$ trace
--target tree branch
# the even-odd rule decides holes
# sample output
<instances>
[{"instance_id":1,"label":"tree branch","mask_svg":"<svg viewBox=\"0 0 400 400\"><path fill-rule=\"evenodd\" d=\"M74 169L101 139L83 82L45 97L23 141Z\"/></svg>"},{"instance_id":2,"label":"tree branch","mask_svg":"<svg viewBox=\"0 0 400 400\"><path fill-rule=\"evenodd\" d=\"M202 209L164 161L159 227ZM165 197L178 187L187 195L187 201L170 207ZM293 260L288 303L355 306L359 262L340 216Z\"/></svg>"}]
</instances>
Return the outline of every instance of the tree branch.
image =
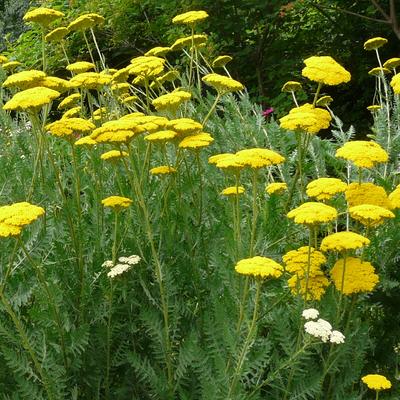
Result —
<instances>
[{"instance_id":1,"label":"tree branch","mask_svg":"<svg viewBox=\"0 0 400 400\"><path fill-rule=\"evenodd\" d=\"M391 17L391 15L388 15L384 10L379 4L376 0L371 0L371 2L375 7L382 15L387 21L390 21Z\"/></svg>"}]
</instances>

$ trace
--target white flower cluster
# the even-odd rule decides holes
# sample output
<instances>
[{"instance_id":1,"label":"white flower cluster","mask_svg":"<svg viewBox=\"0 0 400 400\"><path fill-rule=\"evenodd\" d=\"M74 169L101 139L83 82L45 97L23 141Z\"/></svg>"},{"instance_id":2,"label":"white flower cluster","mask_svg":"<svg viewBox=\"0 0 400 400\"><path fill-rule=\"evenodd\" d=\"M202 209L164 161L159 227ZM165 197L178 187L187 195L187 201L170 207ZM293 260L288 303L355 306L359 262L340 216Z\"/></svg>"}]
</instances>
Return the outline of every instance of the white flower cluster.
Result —
<instances>
[{"instance_id":1,"label":"white flower cluster","mask_svg":"<svg viewBox=\"0 0 400 400\"><path fill-rule=\"evenodd\" d=\"M111 269L110 270L107 274L108 277L113 278L117 276L122 274L130 269L134 265L140 262L141 258L137 255L132 255L128 257L121 257L117 260L120 262L115 265L112 264L114 263L110 260L105 261L102 265L103 267Z\"/></svg>"},{"instance_id":2,"label":"white flower cluster","mask_svg":"<svg viewBox=\"0 0 400 400\"><path fill-rule=\"evenodd\" d=\"M332 325L327 321L321 318L317 319L319 315L318 310L311 308L303 311L302 315L305 319L309 320L304 325L305 332L317 338L321 339L324 343L328 342L336 344L344 343L345 337L341 332L332 329Z\"/></svg>"}]
</instances>

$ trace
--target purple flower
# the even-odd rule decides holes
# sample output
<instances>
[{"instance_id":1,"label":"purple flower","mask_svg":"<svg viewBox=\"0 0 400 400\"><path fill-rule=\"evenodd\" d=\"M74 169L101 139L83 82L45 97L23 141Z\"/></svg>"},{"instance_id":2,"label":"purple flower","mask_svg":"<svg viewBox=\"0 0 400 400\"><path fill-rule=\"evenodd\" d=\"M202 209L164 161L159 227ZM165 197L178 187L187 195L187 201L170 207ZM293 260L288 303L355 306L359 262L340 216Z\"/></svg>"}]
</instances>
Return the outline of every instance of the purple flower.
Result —
<instances>
[{"instance_id":1,"label":"purple flower","mask_svg":"<svg viewBox=\"0 0 400 400\"><path fill-rule=\"evenodd\" d=\"M267 117L274 112L274 108L272 107L270 107L266 109L262 112L262 115L265 117Z\"/></svg>"}]
</instances>

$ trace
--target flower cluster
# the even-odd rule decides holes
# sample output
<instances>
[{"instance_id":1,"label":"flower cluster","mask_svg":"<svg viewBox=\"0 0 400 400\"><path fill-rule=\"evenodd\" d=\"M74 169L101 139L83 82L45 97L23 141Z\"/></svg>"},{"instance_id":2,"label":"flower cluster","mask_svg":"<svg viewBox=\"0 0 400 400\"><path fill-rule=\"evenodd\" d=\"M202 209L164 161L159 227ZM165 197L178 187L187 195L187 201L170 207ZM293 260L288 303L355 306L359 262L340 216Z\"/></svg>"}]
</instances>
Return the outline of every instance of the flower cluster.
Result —
<instances>
[{"instance_id":1,"label":"flower cluster","mask_svg":"<svg viewBox=\"0 0 400 400\"><path fill-rule=\"evenodd\" d=\"M141 258L137 255L132 255L128 257L119 257L118 262L118 263L114 265L112 261L110 260L105 261L102 265L103 267L111 269L110 270L107 274L108 277L112 279L122 274L131 269L134 265L138 264L141 260Z\"/></svg>"},{"instance_id":2,"label":"flower cluster","mask_svg":"<svg viewBox=\"0 0 400 400\"><path fill-rule=\"evenodd\" d=\"M320 247L322 251L336 251L340 252L342 251L353 250L361 248L370 244L370 240L363 236L353 232L347 231L340 232L334 233L325 237L322 241Z\"/></svg>"},{"instance_id":3,"label":"flower cluster","mask_svg":"<svg viewBox=\"0 0 400 400\"><path fill-rule=\"evenodd\" d=\"M354 182L349 184L345 192L345 198L348 203L349 207L352 207L364 204L376 205L387 209L391 209L391 202L384 188L369 182L358 184L360 183Z\"/></svg>"},{"instance_id":4,"label":"flower cluster","mask_svg":"<svg viewBox=\"0 0 400 400\"><path fill-rule=\"evenodd\" d=\"M335 344L339 344L344 343L345 337L341 332L332 329L332 325L327 321L323 319L319 318L319 319L315 321L311 320L312 321L307 321L304 325L305 332L319 339L325 343L329 341ZM315 311L313 314L315 315Z\"/></svg>"},{"instance_id":5,"label":"flower cluster","mask_svg":"<svg viewBox=\"0 0 400 400\"><path fill-rule=\"evenodd\" d=\"M337 213L336 209L332 207L322 203L314 202L307 202L294 209L290 211L287 215L288 218L293 219L295 223L299 224L312 225L330 222L337 218Z\"/></svg>"},{"instance_id":6,"label":"flower cluster","mask_svg":"<svg viewBox=\"0 0 400 400\"><path fill-rule=\"evenodd\" d=\"M15 94L3 107L4 110L23 110L35 112L39 110L42 107L52 102L52 101L60 96L60 93L52 89L47 88L43 87L36 87L24 90Z\"/></svg>"},{"instance_id":7,"label":"flower cluster","mask_svg":"<svg viewBox=\"0 0 400 400\"><path fill-rule=\"evenodd\" d=\"M347 188L347 184L339 179L335 178L321 178L314 180L309 183L306 188L306 192L309 197L315 197L319 201L328 200L332 198L336 194L344 192Z\"/></svg>"},{"instance_id":8,"label":"flower cluster","mask_svg":"<svg viewBox=\"0 0 400 400\"><path fill-rule=\"evenodd\" d=\"M361 381L367 385L369 389L375 390L377 391L386 389L390 389L392 385L390 381L384 376L379 374L369 374L362 377Z\"/></svg>"},{"instance_id":9,"label":"flower cluster","mask_svg":"<svg viewBox=\"0 0 400 400\"><path fill-rule=\"evenodd\" d=\"M243 90L244 86L239 82L229 77L214 73L206 74L202 79L203 82L217 90L221 94L237 91Z\"/></svg>"},{"instance_id":10,"label":"flower cluster","mask_svg":"<svg viewBox=\"0 0 400 400\"><path fill-rule=\"evenodd\" d=\"M393 218L395 217L394 213L387 209L380 206L373 205L369 204L363 204L349 208L349 212L351 217L367 227L375 227L381 224L388 218Z\"/></svg>"},{"instance_id":11,"label":"flower cluster","mask_svg":"<svg viewBox=\"0 0 400 400\"><path fill-rule=\"evenodd\" d=\"M257 277L264 278L278 278L282 275L283 271L283 267L272 259L260 256L256 256L254 257L240 260L236 265L235 269L239 274Z\"/></svg>"},{"instance_id":12,"label":"flower cluster","mask_svg":"<svg viewBox=\"0 0 400 400\"><path fill-rule=\"evenodd\" d=\"M342 83L350 82L351 77L350 73L333 59L332 57L328 56L312 56L303 61L306 66L302 71L302 75L313 81L323 84L330 85L338 85Z\"/></svg>"}]
</instances>

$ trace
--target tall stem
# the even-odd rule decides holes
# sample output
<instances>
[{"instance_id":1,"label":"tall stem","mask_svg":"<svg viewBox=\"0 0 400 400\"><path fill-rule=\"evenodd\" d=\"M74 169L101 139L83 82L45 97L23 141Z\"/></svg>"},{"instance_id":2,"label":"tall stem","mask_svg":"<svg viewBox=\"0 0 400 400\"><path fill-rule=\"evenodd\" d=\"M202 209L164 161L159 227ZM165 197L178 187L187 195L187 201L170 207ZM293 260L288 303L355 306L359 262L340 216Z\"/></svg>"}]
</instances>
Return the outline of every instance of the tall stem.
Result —
<instances>
[{"instance_id":1,"label":"tall stem","mask_svg":"<svg viewBox=\"0 0 400 400\"><path fill-rule=\"evenodd\" d=\"M212 105L208 113L204 119L202 123L202 124L204 127L206 123L210 117L212 113L215 109L221 97L221 95L218 91L218 93L213 104Z\"/></svg>"}]
</instances>

